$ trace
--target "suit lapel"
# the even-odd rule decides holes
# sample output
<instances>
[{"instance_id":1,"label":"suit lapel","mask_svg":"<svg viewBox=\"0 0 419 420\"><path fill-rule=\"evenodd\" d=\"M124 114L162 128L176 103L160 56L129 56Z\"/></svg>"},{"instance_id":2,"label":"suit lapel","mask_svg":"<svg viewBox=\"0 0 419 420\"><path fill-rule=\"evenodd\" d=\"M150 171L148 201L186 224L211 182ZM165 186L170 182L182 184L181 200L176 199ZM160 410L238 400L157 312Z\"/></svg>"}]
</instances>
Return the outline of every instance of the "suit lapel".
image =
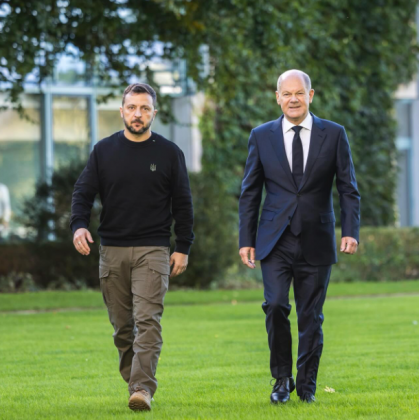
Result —
<instances>
[{"instance_id":1,"label":"suit lapel","mask_svg":"<svg viewBox=\"0 0 419 420\"><path fill-rule=\"evenodd\" d=\"M308 157L303 177L300 185L298 191L302 189L308 178L320 151L324 141L326 137L325 129L323 125L321 120L313 114L311 114L313 118L313 124L311 134L309 150Z\"/></svg>"},{"instance_id":2,"label":"suit lapel","mask_svg":"<svg viewBox=\"0 0 419 420\"><path fill-rule=\"evenodd\" d=\"M280 163L284 170L291 184L295 186L294 180L291 172L288 160L286 154L285 150L283 132L282 125L283 115L273 123L269 137L270 137L270 141L273 148L278 158Z\"/></svg>"}]
</instances>

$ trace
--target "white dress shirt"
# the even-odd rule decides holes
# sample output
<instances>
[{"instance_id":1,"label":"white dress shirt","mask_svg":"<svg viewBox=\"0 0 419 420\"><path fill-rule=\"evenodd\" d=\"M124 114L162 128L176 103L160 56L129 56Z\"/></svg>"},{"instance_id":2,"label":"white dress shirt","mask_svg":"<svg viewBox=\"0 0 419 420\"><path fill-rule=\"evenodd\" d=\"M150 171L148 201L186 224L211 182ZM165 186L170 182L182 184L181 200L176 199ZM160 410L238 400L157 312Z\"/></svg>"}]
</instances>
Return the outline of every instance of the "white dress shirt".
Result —
<instances>
[{"instance_id":1,"label":"white dress shirt","mask_svg":"<svg viewBox=\"0 0 419 420\"><path fill-rule=\"evenodd\" d=\"M302 144L303 150L303 167L305 172L306 163L307 161L310 143L311 133L313 122L313 118L309 112L306 118L298 125L304 128L300 132L300 136ZM295 133L292 129L295 125L287 120L284 114L284 116L282 125L284 141L286 155L288 160L291 171L292 173L292 146L293 140Z\"/></svg>"}]
</instances>

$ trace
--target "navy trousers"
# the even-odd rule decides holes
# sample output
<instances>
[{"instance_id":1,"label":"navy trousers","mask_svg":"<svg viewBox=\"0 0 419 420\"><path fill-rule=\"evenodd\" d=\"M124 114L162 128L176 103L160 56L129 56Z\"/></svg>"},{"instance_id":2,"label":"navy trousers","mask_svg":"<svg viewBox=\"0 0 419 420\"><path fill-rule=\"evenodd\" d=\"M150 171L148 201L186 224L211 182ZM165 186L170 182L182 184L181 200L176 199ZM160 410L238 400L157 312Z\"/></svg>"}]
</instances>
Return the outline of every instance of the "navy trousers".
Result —
<instances>
[{"instance_id":1,"label":"navy trousers","mask_svg":"<svg viewBox=\"0 0 419 420\"><path fill-rule=\"evenodd\" d=\"M331 266L311 266L305 260L302 254L300 236L293 235L288 227L272 251L261 263L263 277L265 302L261 305L266 315L266 326L270 351L270 363L271 373L274 378L288 377L292 376L292 342L289 318L291 307L289 300L289 291L292 278L298 321L299 340L298 351L296 387L298 396L302 397L307 393L315 393L318 368L323 346L323 338L322 325L324 318L322 310L325 299L331 271Z\"/></svg>"}]
</instances>

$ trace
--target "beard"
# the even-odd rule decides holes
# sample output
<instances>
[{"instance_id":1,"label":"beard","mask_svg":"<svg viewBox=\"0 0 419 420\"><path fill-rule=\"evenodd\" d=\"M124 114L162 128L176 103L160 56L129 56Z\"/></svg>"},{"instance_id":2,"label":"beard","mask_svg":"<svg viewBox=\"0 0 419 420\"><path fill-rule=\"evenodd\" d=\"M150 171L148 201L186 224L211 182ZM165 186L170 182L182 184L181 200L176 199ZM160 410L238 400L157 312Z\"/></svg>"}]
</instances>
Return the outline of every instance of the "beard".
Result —
<instances>
[{"instance_id":1,"label":"beard","mask_svg":"<svg viewBox=\"0 0 419 420\"><path fill-rule=\"evenodd\" d=\"M133 124L136 122L142 123L143 125L141 128L137 129L136 129L125 120L125 118L123 118L124 124L128 131L134 135L140 135L144 133L149 130L154 120L154 116L147 125L143 123L144 122L138 119L132 121L132 125Z\"/></svg>"}]
</instances>

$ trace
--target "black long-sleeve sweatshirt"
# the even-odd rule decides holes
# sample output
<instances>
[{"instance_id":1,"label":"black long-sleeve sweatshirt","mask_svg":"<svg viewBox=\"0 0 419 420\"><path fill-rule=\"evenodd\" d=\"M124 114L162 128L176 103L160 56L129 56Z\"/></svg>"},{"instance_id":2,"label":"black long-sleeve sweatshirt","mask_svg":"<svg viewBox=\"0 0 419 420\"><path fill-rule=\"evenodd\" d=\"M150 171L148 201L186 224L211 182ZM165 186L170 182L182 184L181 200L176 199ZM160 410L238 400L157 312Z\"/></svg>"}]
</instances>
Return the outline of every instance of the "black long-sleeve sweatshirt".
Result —
<instances>
[{"instance_id":1,"label":"black long-sleeve sweatshirt","mask_svg":"<svg viewBox=\"0 0 419 420\"><path fill-rule=\"evenodd\" d=\"M193 213L192 200L184 155L178 146L154 132L148 140L141 142L134 142L127 139L122 130L98 142L93 149L86 167L75 184L72 200L72 212L70 224L73 233L80 228L88 228L90 219L91 210L96 194L99 193L103 207L100 217L100 225L98 231L103 246L170 246L170 240L172 219L175 218L176 252L188 254L194 238L193 228Z\"/></svg>"}]
</instances>

